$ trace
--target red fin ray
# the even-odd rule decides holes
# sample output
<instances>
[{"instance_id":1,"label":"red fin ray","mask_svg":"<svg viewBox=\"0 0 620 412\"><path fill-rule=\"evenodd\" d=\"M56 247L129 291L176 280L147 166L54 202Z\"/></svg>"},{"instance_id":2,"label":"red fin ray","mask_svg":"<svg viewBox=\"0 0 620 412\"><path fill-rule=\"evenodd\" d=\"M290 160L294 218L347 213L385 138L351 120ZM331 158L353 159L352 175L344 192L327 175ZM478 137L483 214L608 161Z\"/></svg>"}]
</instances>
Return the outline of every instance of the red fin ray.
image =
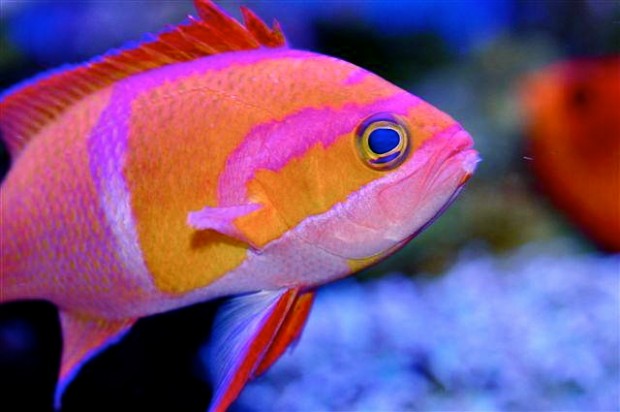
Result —
<instances>
[{"instance_id":1,"label":"red fin ray","mask_svg":"<svg viewBox=\"0 0 620 412\"><path fill-rule=\"evenodd\" d=\"M257 40L263 45L269 47L279 47L286 42L278 22L274 20L271 30L252 10L242 6L240 9L244 20L244 24L248 30L252 32Z\"/></svg>"},{"instance_id":2,"label":"red fin ray","mask_svg":"<svg viewBox=\"0 0 620 412\"><path fill-rule=\"evenodd\" d=\"M315 292L306 292L297 296L294 302L290 308L280 328L260 362L253 373L253 377L258 377L269 369L282 355L289 346L294 343L300 338L314 301Z\"/></svg>"},{"instance_id":3,"label":"red fin ray","mask_svg":"<svg viewBox=\"0 0 620 412\"><path fill-rule=\"evenodd\" d=\"M252 13L244 12L246 26L229 17L210 0L195 0L195 6L201 19L191 17L187 23L174 26L159 34L125 49L111 52L81 65L72 66L50 72L9 90L0 97L0 131L13 158L43 126L56 118L69 107L89 94L106 87L119 80L135 74L174 63L189 61L210 55L231 51L255 49L261 47L284 47L286 43L284 37L277 23L271 30Z\"/></svg>"},{"instance_id":4,"label":"red fin ray","mask_svg":"<svg viewBox=\"0 0 620 412\"><path fill-rule=\"evenodd\" d=\"M264 291L234 298L221 309L216 319L210 362L214 377L215 390L209 412L224 412L237 397L247 382L262 373L278 359L292 342L300 336L312 304L314 292L302 292L298 289L286 289L275 291Z\"/></svg>"}]
</instances>

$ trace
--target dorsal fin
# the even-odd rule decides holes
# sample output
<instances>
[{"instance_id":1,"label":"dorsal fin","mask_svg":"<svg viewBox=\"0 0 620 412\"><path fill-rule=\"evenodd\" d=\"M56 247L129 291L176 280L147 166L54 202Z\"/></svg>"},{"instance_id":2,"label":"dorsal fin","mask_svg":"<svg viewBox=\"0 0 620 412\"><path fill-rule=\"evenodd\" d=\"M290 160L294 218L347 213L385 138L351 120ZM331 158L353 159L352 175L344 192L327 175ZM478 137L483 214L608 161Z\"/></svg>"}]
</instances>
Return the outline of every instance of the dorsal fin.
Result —
<instances>
[{"instance_id":1,"label":"dorsal fin","mask_svg":"<svg viewBox=\"0 0 620 412\"><path fill-rule=\"evenodd\" d=\"M0 99L0 132L13 158L38 131L61 114L69 107L89 94L106 87L121 79L159 67L224 52L255 49L262 46L273 48L286 46L286 42L277 22L270 28L248 9L242 8L245 26L227 15L210 0L194 0L199 18L190 16L188 22L171 28L136 45L124 49L111 51L84 64L55 70L19 85L5 92Z\"/></svg>"}]
</instances>

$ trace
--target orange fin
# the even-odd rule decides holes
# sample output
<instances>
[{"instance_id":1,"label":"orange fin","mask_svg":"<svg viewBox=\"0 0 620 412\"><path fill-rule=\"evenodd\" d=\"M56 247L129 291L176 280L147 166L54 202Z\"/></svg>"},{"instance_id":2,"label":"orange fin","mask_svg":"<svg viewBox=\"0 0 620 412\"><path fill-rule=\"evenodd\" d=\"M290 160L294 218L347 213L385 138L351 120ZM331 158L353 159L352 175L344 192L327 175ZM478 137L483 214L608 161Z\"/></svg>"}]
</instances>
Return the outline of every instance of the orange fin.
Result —
<instances>
[{"instance_id":1,"label":"orange fin","mask_svg":"<svg viewBox=\"0 0 620 412\"><path fill-rule=\"evenodd\" d=\"M58 117L68 108L88 95L102 89L124 78L159 67L220 53L266 47L276 48L286 46L286 41L277 23L270 29L248 9L243 10L245 26L227 15L210 0L194 0L200 18L190 17L188 23L178 25L148 39L125 49L115 50L81 65L61 68L37 77L9 90L0 96L0 132L13 158L39 130Z\"/></svg>"},{"instance_id":2,"label":"orange fin","mask_svg":"<svg viewBox=\"0 0 620 412\"><path fill-rule=\"evenodd\" d=\"M228 408L241 392L247 381L265 371L284 351L288 345L300 335L311 306L313 292L302 293L299 289L285 289L276 291L263 291L234 298L222 307L216 318L214 329L210 360L215 387L215 391L209 412L223 412Z\"/></svg>"},{"instance_id":3,"label":"orange fin","mask_svg":"<svg viewBox=\"0 0 620 412\"><path fill-rule=\"evenodd\" d=\"M303 292L298 296L273 340L258 366L254 372L252 377L258 377L269 369L282 355L289 346L296 343L301 336L314 301L315 291Z\"/></svg>"},{"instance_id":4,"label":"orange fin","mask_svg":"<svg viewBox=\"0 0 620 412\"><path fill-rule=\"evenodd\" d=\"M135 319L112 320L97 319L60 311L60 316L63 338L63 347L60 372L55 395L55 408L59 409L63 392L85 362L109 345L119 340L135 322Z\"/></svg>"}]
</instances>

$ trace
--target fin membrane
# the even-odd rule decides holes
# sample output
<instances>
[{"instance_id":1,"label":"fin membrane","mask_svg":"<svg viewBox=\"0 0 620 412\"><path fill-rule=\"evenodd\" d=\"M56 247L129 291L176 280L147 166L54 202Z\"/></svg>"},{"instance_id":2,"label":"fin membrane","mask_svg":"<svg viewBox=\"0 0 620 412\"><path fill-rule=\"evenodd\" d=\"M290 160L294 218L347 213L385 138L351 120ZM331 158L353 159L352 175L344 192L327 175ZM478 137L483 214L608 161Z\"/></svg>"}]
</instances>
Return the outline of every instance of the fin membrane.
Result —
<instances>
[{"instance_id":1,"label":"fin membrane","mask_svg":"<svg viewBox=\"0 0 620 412\"><path fill-rule=\"evenodd\" d=\"M308 292L297 296L280 328L253 374L253 377L258 377L268 370L280 357L290 345L294 345L300 338L311 309L315 294L314 292Z\"/></svg>"},{"instance_id":2,"label":"fin membrane","mask_svg":"<svg viewBox=\"0 0 620 412\"><path fill-rule=\"evenodd\" d=\"M199 230L213 230L238 240L247 244L256 249L258 248L257 245L234 225L234 220L242 216L248 215L261 207L257 204L250 204L248 205L226 207L206 207L199 211L189 213L187 221L190 226Z\"/></svg>"},{"instance_id":3,"label":"fin membrane","mask_svg":"<svg viewBox=\"0 0 620 412\"><path fill-rule=\"evenodd\" d=\"M314 292L302 292L298 289L284 289L276 291L263 291L233 298L220 309L215 320L212 345L209 359L215 390L209 412L224 412L238 396L247 382L265 371L282 355L286 348L300 336L311 308Z\"/></svg>"},{"instance_id":4,"label":"fin membrane","mask_svg":"<svg viewBox=\"0 0 620 412\"><path fill-rule=\"evenodd\" d=\"M85 362L109 345L119 340L129 329L135 323L135 319L115 320L109 320L87 317L60 310L60 316L63 339L63 347L59 377L55 395L55 408L59 409L63 392Z\"/></svg>"},{"instance_id":5,"label":"fin membrane","mask_svg":"<svg viewBox=\"0 0 620 412\"><path fill-rule=\"evenodd\" d=\"M285 47L286 41L277 22L270 28L248 9L242 8L245 26L227 15L210 0L193 0L200 18L190 17L189 23L178 25L133 46L109 52L82 65L70 66L55 70L19 85L0 95L0 133L7 146L12 157L16 156L37 132L62 114L68 108L88 95L105 88L124 78L159 67L180 62L190 61L202 57L232 51L256 49L260 47Z\"/></svg>"}]
</instances>

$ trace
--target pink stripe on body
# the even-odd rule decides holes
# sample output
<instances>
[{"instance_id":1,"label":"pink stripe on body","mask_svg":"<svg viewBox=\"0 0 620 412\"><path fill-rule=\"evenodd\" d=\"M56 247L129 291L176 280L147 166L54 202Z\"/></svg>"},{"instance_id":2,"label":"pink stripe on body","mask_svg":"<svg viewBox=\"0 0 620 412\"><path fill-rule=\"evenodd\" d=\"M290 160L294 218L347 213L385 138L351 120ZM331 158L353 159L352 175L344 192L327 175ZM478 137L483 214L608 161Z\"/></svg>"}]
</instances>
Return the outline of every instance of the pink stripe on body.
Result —
<instances>
[{"instance_id":1,"label":"pink stripe on body","mask_svg":"<svg viewBox=\"0 0 620 412\"><path fill-rule=\"evenodd\" d=\"M145 263L141 252L135 223L131 208L131 194L128 190L123 173L128 145L132 104L140 94L148 93L166 83L184 79L191 76L238 67L277 58L306 59L314 54L295 51L253 50L245 52L228 53L211 56L189 62L166 66L133 76L114 85L110 103L101 115L88 140L89 165L108 224L114 235L116 250L127 271L119 282L129 282L126 288L134 290L150 290L155 293L153 282Z\"/></svg>"},{"instance_id":2,"label":"pink stripe on body","mask_svg":"<svg viewBox=\"0 0 620 412\"><path fill-rule=\"evenodd\" d=\"M153 289L153 283L145 264L141 253L130 201L131 196L127 188L123 174L123 168L125 163L132 101L138 90L129 91L122 87L114 87L110 104L102 113L97 124L93 129L88 139L89 165L91 172L108 225L113 234L115 245L115 250L125 269L125 274L118 274L118 281L125 284L127 289L138 291Z\"/></svg>"},{"instance_id":3,"label":"pink stripe on body","mask_svg":"<svg viewBox=\"0 0 620 412\"><path fill-rule=\"evenodd\" d=\"M319 144L326 148L335 143L338 138L349 133L366 117L377 112L390 112L404 116L411 108L421 100L403 91L385 99L381 99L367 105L347 104L339 108L308 108L283 118L258 125L244 138L243 142L229 157L224 170L220 176L218 186L218 200L220 206L230 206L248 203L246 184L251 181L258 170L265 169L277 172L293 159L301 157L312 147Z\"/></svg>"}]
</instances>

